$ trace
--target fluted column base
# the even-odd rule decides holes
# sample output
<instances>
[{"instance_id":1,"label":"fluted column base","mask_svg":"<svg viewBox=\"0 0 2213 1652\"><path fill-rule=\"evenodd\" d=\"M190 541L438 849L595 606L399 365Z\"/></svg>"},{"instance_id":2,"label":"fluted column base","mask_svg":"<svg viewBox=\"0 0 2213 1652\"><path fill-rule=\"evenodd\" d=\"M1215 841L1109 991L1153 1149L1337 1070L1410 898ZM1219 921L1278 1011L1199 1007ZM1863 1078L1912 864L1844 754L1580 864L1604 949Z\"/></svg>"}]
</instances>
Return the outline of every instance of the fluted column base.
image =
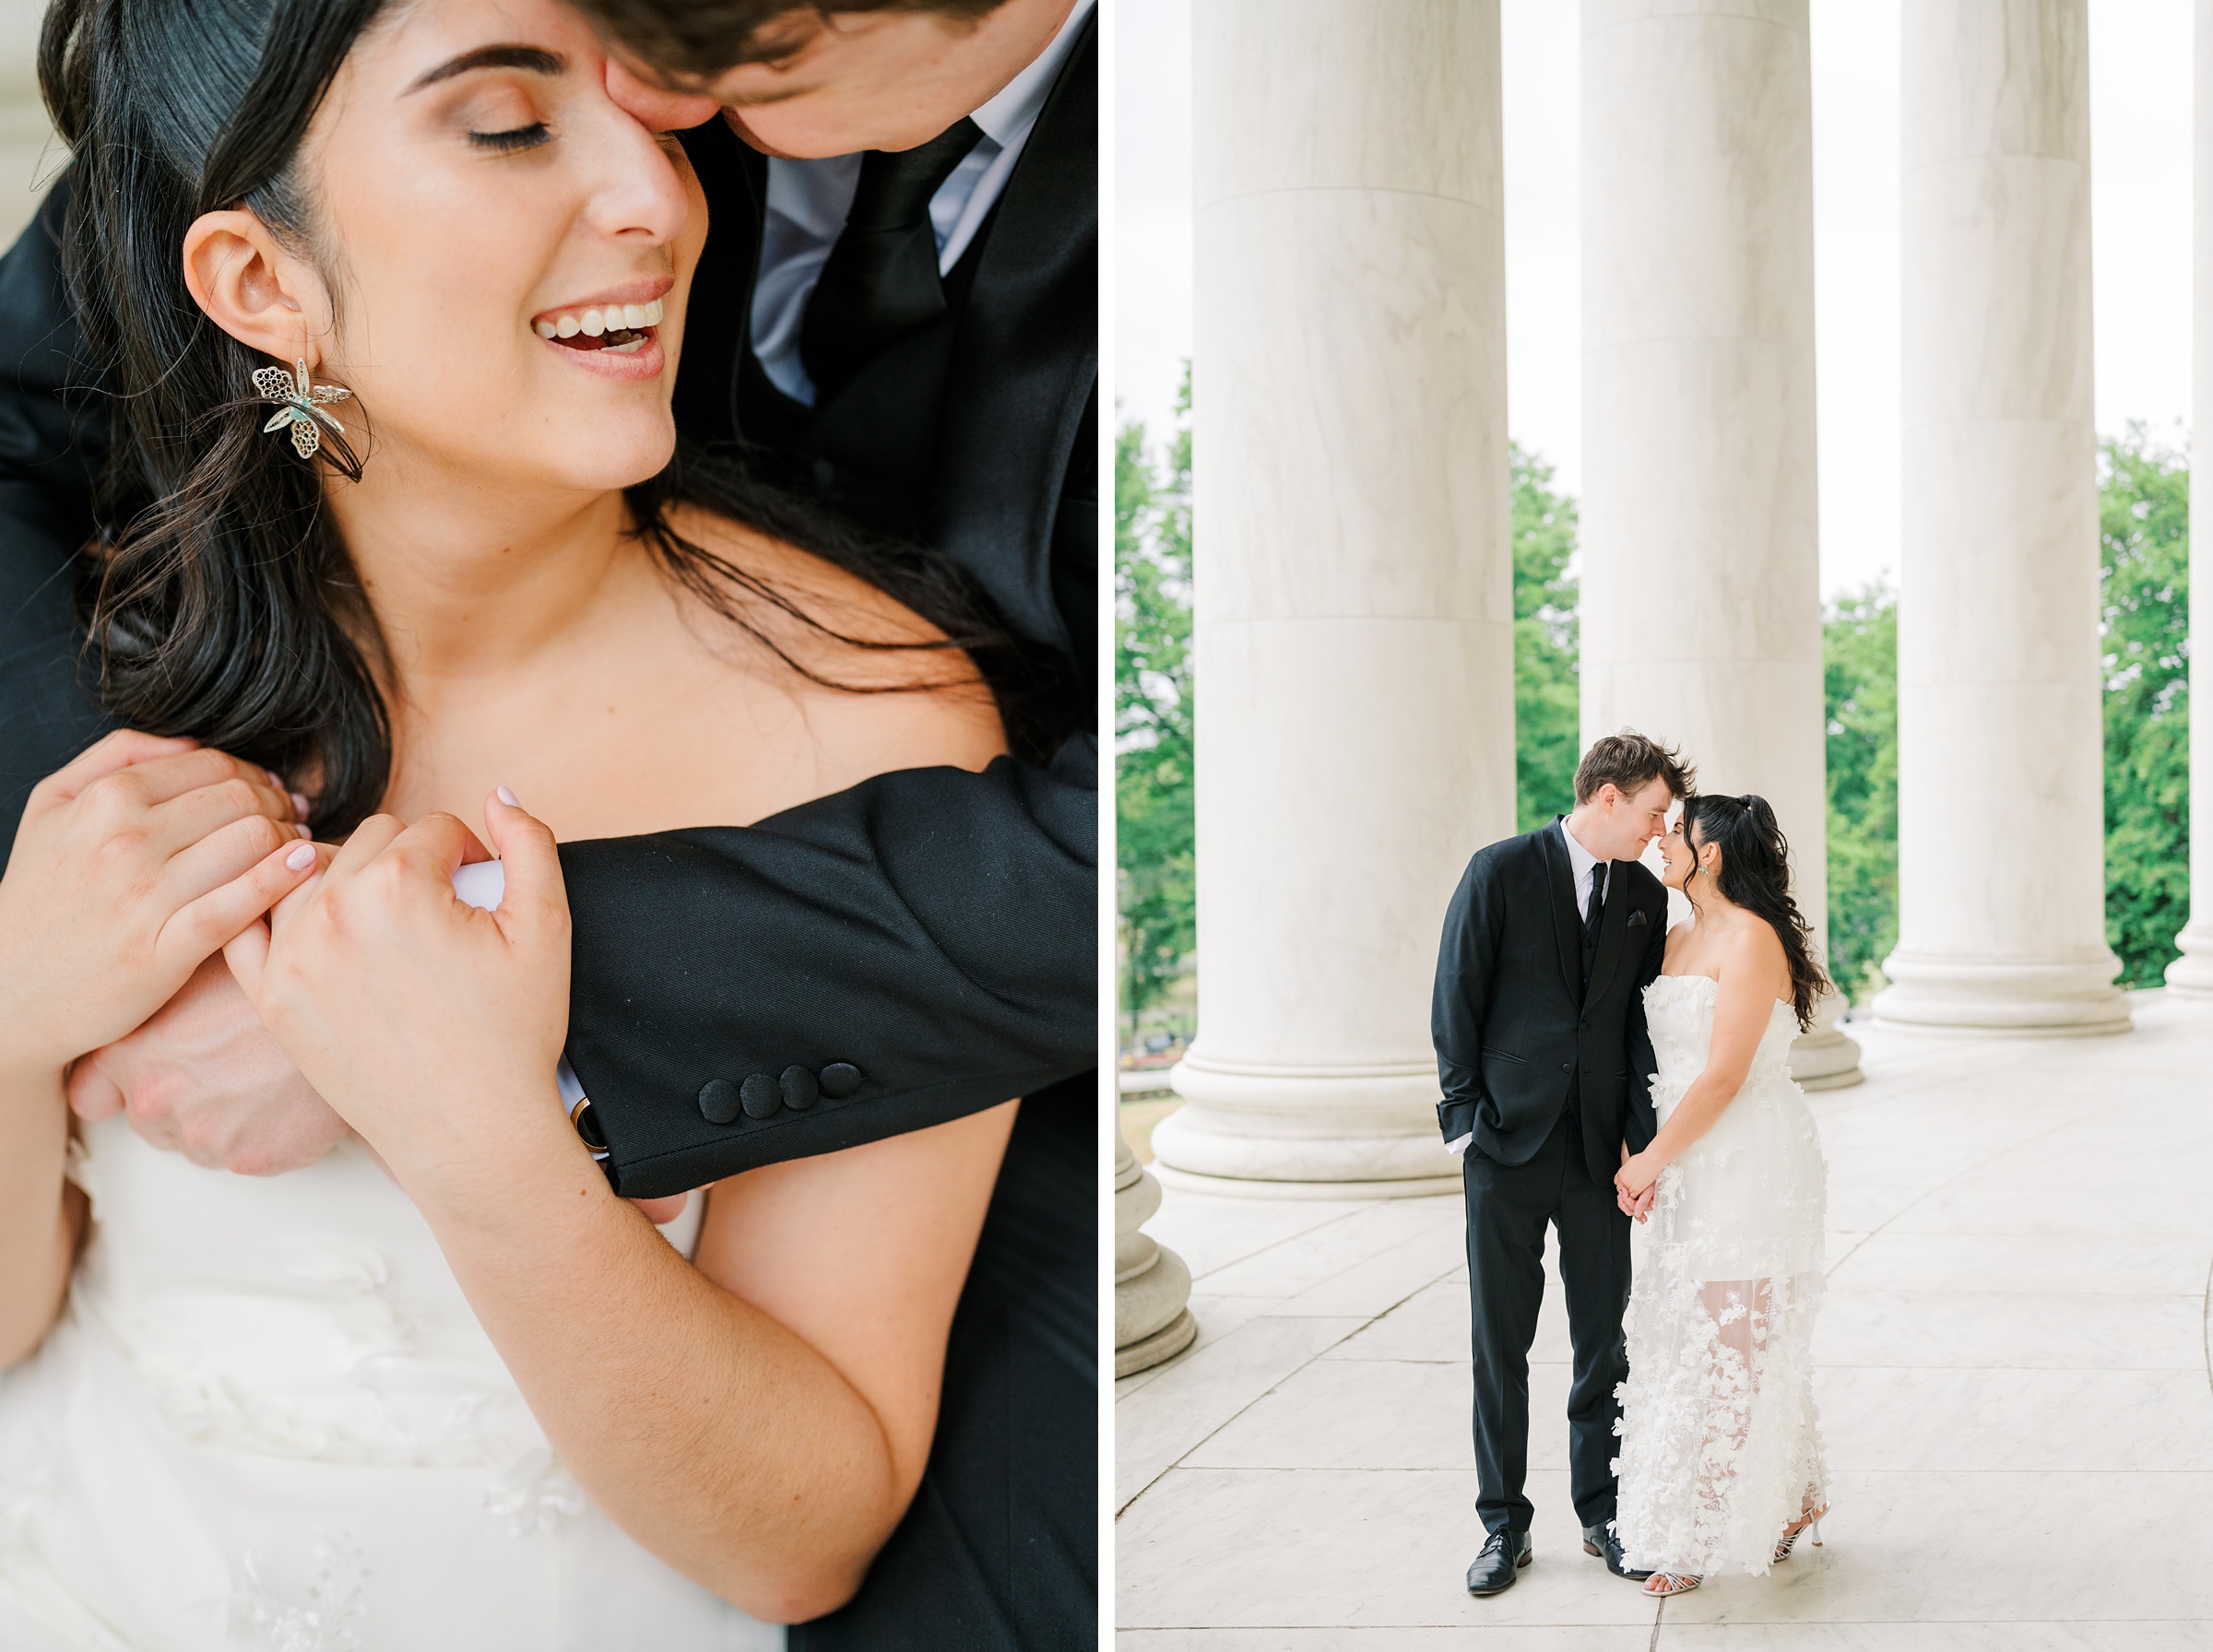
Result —
<instances>
[{"instance_id":1,"label":"fluted column base","mask_svg":"<svg viewBox=\"0 0 2213 1652\"><path fill-rule=\"evenodd\" d=\"M1281 1068L1214 1061L1196 1050L1170 1071L1171 1084L1187 1103L1154 1129L1154 1172L1166 1186L1213 1193L1272 1198L1368 1198L1421 1197L1458 1192L1461 1186L1459 1162L1444 1151L1436 1119L1438 1080L1434 1062L1378 1065L1370 1068Z\"/></svg>"},{"instance_id":2,"label":"fluted column base","mask_svg":"<svg viewBox=\"0 0 2213 1652\"><path fill-rule=\"evenodd\" d=\"M1833 991L1817 1002L1814 1029L1792 1042L1790 1058L1792 1078L1805 1091L1838 1090L1858 1084L1864 1080L1859 1066L1860 1045L1841 1032L1840 1024L1851 1002L1840 991Z\"/></svg>"},{"instance_id":3,"label":"fluted column base","mask_svg":"<svg viewBox=\"0 0 2213 1652\"><path fill-rule=\"evenodd\" d=\"M2171 962L2164 973L2165 985L2171 992L2181 997L2213 998L2213 922L2200 923L2195 916L2175 939L2183 955Z\"/></svg>"},{"instance_id":4,"label":"fluted column base","mask_svg":"<svg viewBox=\"0 0 2213 1652\"><path fill-rule=\"evenodd\" d=\"M1120 1134L1118 1121L1116 1176L1116 1375L1118 1379L1164 1362L1189 1348L1197 1334L1197 1324L1187 1305L1192 1280L1187 1266L1175 1252L1162 1246L1140 1230L1158 1208L1162 1197L1157 1183L1147 1174Z\"/></svg>"},{"instance_id":5,"label":"fluted column base","mask_svg":"<svg viewBox=\"0 0 2213 1652\"><path fill-rule=\"evenodd\" d=\"M2132 1026L2126 997L2112 985L2119 962L2104 950L2088 957L2009 961L1893 953L1882 965L1892 985L1876 998L1872 1009L1879 1024L1918 1031L2047 1036L2075 1036L2125 1032Z\"/></svg>"}]
</instances>

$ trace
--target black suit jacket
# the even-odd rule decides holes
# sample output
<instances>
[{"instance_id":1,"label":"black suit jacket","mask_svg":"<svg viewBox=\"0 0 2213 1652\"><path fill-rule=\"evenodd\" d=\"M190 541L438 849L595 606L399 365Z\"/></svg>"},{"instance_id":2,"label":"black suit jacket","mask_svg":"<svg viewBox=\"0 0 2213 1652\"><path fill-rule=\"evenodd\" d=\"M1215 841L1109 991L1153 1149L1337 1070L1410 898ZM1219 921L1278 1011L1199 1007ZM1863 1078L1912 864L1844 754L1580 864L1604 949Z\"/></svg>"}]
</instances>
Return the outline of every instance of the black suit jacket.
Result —
<instances>
[{"instance_id":1,"label":"black suit jacket","mask_svg":"<svg viewBox=\"0 0 2213 1652\"><path fill-rule=\"evenodd\" d=\"M1634 1153L1657 1133L1648 1080L1656 1067L1642 1010L1643 989L1658 975L1663 959L1667 908L1665 890L1640 863L1611 862L1597 950L1587 986L1582 974L1582 922L1576 910L1571 864L1557 820L1551 826L1487 846L1473 856L1447 911L1433 995L1432 1025L1443 1095L1438 1117L1447 1141L1473 1132L1473 1148L1508 1165L1528 1162L1556 1126L1573 1091L1590 1173L1602 1186L1612 1182L1624 1141Z\"/></svg>"},{"instance_id":2,"label":"black suit jacket","mask_svg":"<svg viewBox=\"0 0 2213 1652\"><path fill-rule=\"evenodd\" d=\"M943 768L896 772L745 829L713 829L563 845L575 926L569 1057L594 1103L618 1191L633 1197L669 1193L759 1165L899 1134L1039 1090L1095 1065L1096 741L1091 689L1095 623L1095 20L1070 56L979 244L940 386L939 437L929 454L930 538L974 574L1015 630L1065 673L1061 738L1048 762L998 761L980 776ZM80 676L70 598L106 430L104 409L60 290L55 246L66 177L0 266L0 856L11 843L28 790L109 726ZM713 222L679 385L680 429L697 441L728 440L760 241L760 201L729 169L708 179ZM858 1069L849 1093L814 1080L834 1065Z\"/></svg>"}]
</instances>

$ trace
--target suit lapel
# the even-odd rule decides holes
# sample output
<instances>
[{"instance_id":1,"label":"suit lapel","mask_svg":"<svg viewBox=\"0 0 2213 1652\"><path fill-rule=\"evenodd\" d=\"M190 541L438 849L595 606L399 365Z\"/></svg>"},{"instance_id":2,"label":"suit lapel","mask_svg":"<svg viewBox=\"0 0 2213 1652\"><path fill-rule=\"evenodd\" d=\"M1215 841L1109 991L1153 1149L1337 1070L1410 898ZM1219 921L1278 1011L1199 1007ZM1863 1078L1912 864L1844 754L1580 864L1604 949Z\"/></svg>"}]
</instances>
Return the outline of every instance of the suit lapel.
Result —
<instances>
[{"instance_id":1,"label":"suit lapel","mask_svg":"<svg viewBox=\"0 0 2213 1652\"><path fill-rule=\"evenodd\" d=\"M1545 858L1562 975L1571 997L1580 1003L1583 997L1581 957L1581 929L1575 909L1573 875L1559 817L1552 826L1540 833Z\"/></svg>"},{"instance_id":2,"label":"suit lapel","mask_svg":"<svg viewBox=\"0 0 2213 1652\"><path fill-rule=\"evenodd\" d=\"M1097 79L1095 7L1083 24L1002 194L953 342L943 397L933 514L939 549L980 577L1012 629L1022 636L1069 648L1068 630L1052 592L1050 547L1064 478L1096 391Z\"/></svg>"},{"instance_id":3,"label":"suit lapel","mask_svg":"<svg viewBox=\"0 0 2213 1652\"><path fill-rule=\"evenodd\" d=\"M1585 1001L1595 1002L1602 997L1618 963L1623 949L1627 917L1632 903L1618 886L1627 863L1615 863L1608 866L1606 892L1601 917L1601 931Z\"/></svg>"}]
</instances>

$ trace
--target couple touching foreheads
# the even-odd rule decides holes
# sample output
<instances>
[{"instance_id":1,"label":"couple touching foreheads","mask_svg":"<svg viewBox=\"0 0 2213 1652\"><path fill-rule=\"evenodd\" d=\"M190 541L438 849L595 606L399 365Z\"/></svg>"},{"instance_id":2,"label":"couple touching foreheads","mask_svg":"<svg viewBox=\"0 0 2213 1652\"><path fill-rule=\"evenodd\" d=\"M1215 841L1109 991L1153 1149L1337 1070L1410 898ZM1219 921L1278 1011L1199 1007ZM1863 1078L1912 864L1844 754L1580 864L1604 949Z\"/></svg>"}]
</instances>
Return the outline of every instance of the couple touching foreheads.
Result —
<instances>
[{"instance_id":1,"label":"couple touching foreheads","mask_svg":"<svg viewBox=\"0 0 2213 1652\"><path fill-rule=\"evenodd\" d=\"M1673 749L1627 729L1594 742L1575 773L1573 810L1537 831L1491 844L1473 856L1448 910L1432 1004L1445 1139L1463 1159L1480 1515L1488 1538L1466 1577L1472 1595L1500 1593L1532 1560L1527 1468L1528 1361L1543 1295L1545 1227L1556 1226L1574 1361L1568 1404L1571 1493L1587 1552L1656 1598L1694 1589L1708 1574L1768 1571L1827 1510L1827 1480L1812 1390L1811 1329L1820 1288L1826 1174L1817 1126L1789 1068L1789 1049L1828 985L1791 891L1787 843L1763 797L1697 795L1693 771ZM1630 1220L1649 1223L1649 1240L1632 1291ZM1693 916L1671 929L1667 889L1682 891ZM1660 838L1665 876L1657 880L1638 857Z\"/></svg>"}]
</instances>

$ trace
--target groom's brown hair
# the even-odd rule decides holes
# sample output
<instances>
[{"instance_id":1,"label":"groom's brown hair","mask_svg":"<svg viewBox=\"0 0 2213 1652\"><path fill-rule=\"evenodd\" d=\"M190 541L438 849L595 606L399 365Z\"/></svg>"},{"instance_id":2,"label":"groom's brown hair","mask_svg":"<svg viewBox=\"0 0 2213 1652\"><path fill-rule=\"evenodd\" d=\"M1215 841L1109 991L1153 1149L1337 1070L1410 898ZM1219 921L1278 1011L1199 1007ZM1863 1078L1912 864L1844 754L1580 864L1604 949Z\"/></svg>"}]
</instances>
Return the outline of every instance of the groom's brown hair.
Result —
<instances>
[{"instance_id":1,"label":"groom's brown hair","mask_svg":"<svg viewBox=\"0 0 2213 1652\"><path fill-rule=\"evenodd\" d=\"M886 11L937 12L972 24L997 8L1005 0L575 0L578 8L595 26L647 65L683 81L707 81L746 62L776 61L792 53L812 31L768 27L811 18L820 24L834 14Z\"/></svg>"},{"instance_id":2,"label":"groom's brown hair","mask_svg":"<svg viewBox=\"0 0 2213 1652\"><path fill-rule=\"evenodd\" d=\"M1605 784L1612 784L1627 797L1656 779L1664 779L1675 799L1688 798L1695 789L1695 767L1683 761L1678 751L1627 727L1616 734L1599 738L1583 756L1574 776L1574 797L1578 806L1591 800Z\"/></svg>"}]
</instances>

